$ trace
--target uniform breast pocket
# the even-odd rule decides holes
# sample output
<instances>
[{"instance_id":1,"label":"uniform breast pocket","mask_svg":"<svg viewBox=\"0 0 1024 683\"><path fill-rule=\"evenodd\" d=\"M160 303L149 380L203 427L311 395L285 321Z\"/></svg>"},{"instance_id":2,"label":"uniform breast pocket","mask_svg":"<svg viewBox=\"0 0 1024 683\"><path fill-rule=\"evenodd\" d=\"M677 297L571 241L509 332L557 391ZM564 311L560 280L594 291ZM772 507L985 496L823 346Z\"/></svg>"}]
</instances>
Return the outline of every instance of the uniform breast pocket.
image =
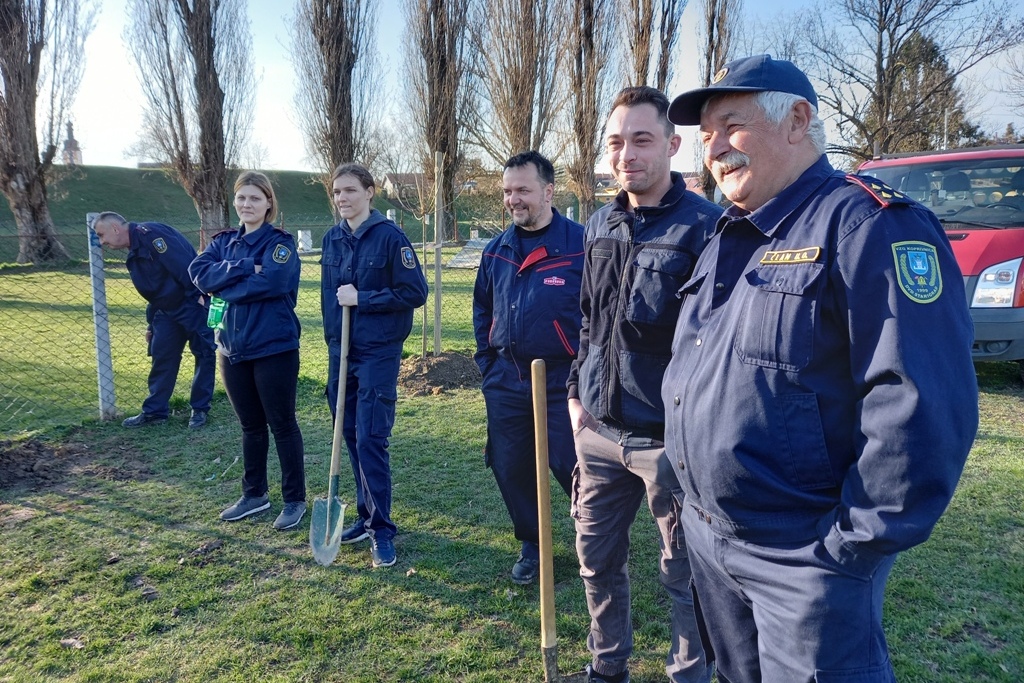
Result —
<instances>
[{"instance_id":1,"label":"uniform breast pocket","mask_svg":"<svg viewBox=\"0 0 1024 683\"><path fill-rule=\"evenodd\" d=\"M323 266L333 267L337 267L340 262L340 254L334 253L326 253L326 252L322 254L320 262Z\"/></svg>"},{"instance_id":2,"label":"uniform breast pocket","mask_svg":"<svg viewBox=\"0 0 1024 683\"><path fill-rule=\"evenodd\" d=\"M824 268L820 262L782 265L764 265L744 275L750 288L746 309L735 344L736 352L743 361L755 365L791 371L800 370L808 364L813 350L814 320L816 312L818 285Z\"/></svg>"},{"instance_id":3,"label":"uniform breast pocket","mask_svg":"<svg viewBox=\"0 0 1024 683\"><path fill-rule=\"evenodd\" d=\"M387 260L385 255L379 254L359 256L356 265L357 271L356 275L357 279L356 284L357 289L379 289L384 287L388 284L385 280L387 271L385 269Z\"/></svg>"},{"instance_id":4,"label":"uniform breast pocket","mask_svg":"<svg viewBox=\"0 0 1024 683\"><path fill-rule=\"evenodd\" d=\"M680 302L676 294L687 280L693 265L693 258L688 252L665 249L645 248L636 255L634 280L629 296L629 304L627 308L627 318L632 322L674 327Z\"/></svg>"}]
</instances>

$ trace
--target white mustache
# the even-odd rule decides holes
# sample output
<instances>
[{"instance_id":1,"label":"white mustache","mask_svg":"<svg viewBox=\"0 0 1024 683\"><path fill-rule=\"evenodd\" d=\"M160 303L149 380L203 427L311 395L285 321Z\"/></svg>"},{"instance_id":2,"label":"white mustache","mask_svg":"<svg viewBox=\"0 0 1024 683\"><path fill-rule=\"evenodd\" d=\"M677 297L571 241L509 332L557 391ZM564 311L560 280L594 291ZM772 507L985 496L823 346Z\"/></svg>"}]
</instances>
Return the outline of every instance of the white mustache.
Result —
<instances>
[{"instance_id":1,"label":"white mustache","mask_svg":"<svg viewBox=\"0 0 1024 683\"><path fill-rule=\"evenodd\" d=\"M731 151L722 157L714 161L712 167L713 172L723 175L743 166L748 165L750 161L749 156L739 151Z\"/></svg>"}]
</instances>

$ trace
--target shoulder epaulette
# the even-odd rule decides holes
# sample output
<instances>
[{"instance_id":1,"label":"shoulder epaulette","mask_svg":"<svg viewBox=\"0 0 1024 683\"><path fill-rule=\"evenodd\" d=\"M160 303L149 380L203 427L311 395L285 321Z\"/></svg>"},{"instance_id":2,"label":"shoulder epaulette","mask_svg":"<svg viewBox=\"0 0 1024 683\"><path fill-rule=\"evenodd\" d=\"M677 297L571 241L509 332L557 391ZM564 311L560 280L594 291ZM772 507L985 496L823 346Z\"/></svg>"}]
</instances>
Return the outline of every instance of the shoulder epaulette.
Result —
<instances>
[{"instance_id":1,"label":"shoulder epaulette","mask_svg":"<svg viewBox=\"0 0 1024 683\"><path fill-rule=\"evenodd\" d=\"M861 176L853 174L847 174L845 177L847 181L862 188L870 194L883 208L887 208L893 204L909 204L914 201L902 193L892 188L873 177Z\"/></svg>"}]
</instances>

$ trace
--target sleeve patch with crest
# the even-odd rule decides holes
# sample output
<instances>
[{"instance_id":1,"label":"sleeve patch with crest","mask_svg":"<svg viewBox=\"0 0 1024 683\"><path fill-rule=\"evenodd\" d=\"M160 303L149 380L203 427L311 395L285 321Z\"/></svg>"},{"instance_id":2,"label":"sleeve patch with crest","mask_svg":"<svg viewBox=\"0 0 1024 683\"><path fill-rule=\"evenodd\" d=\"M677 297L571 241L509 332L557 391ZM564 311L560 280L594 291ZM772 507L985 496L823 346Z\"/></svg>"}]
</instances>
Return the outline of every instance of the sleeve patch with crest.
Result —
<instances>
[{"instance_id":1,"label":"sleeve patch with crest","mask_svg":"<svg viewBox=\"0 0 1024 683\"><path fill-rule=\"evenodd\" d=\"M939 298L942 290L942 279L935 246L927 243L916 241L906 241L892 244L892 247L899 285L904 294L913 301L924 304L932 302Z\"/></svg>"},{"instance_id":2,"label":"sleeve patch with crest","mask_svg":"<svg viewBox=\"0 0 1024 683\"><path fill-rule=\"evenodd\" d=\"M403 266L408 269L412 269L416 267L416 262L415 255L411 247L401 247L401 258Z\"/></svg>"},{"instance_id":3,"label":"sleeve patch with crest","mask_svg":"<svg viewBox=\"0 0 1024 683\"><path fill-rule=\"evenodd\" d=\"M158 237L152 241L152 246L157 252L162 254L166 252L168 248L166 241L162 238Z\"/></svg>"},{"instance_id":4,"label":"sleeve patch with crest","mask_svg":"<svg viewBox=\"0 0 1024 683\"><path fill-rule=\"evenodd\" d=\"M277 263L283 264L287 262L291 256L291 252L289 248L282 244L274 249L272 256L273 260Z\"/></svg>"}]
</instances>

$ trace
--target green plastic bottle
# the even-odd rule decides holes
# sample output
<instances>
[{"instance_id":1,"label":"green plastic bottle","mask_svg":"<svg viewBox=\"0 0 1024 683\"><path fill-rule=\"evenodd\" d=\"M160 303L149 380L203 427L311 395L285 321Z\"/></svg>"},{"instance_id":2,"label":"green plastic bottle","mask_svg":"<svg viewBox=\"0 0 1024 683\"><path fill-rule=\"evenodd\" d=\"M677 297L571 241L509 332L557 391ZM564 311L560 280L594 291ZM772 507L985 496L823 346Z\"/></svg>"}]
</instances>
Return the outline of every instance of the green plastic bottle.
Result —
<instances>
[{"instance_id":1,"label":"green plastic bottle","mask_svg":"<svg viewBox=\"0 0 1024 683\"><path fill-rule=\"evenodd\" d=\"M208 327L218 330L224 330L224 317L228 306L228 302L216 296L212 296L211 299L207 322Z\"/></svg>"}]
</instances>

